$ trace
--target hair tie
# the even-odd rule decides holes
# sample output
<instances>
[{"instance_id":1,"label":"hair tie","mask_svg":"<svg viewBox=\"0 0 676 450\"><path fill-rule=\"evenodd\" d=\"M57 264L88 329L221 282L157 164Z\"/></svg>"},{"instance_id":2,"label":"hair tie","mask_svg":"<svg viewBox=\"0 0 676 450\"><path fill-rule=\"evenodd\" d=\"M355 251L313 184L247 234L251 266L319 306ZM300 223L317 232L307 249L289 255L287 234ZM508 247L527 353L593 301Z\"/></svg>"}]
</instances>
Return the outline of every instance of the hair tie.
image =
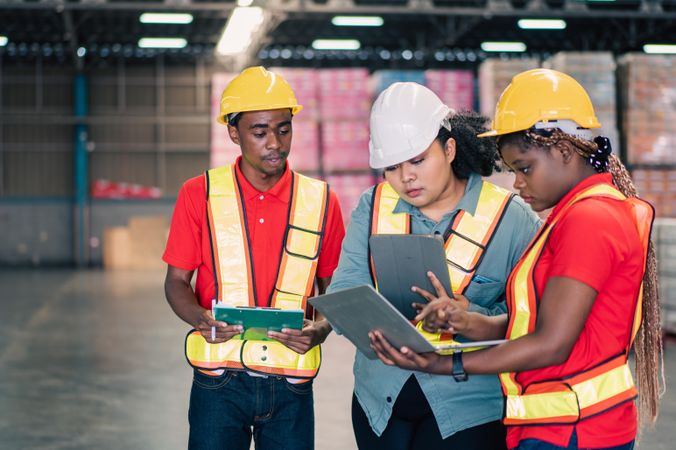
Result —
<instances>
[{"instance_id":1,"label":"hair tie","mask_svg":"<svg viewBox=\"0 0 676 450\"><path fill-rule=\"evenodd\" d=\"M598 173L608 172L609 156L612 151L610 140L607 137L599 136L593 139L597 146L597 150L588 157L588 161Z\"/></svg>"}]
</instances>

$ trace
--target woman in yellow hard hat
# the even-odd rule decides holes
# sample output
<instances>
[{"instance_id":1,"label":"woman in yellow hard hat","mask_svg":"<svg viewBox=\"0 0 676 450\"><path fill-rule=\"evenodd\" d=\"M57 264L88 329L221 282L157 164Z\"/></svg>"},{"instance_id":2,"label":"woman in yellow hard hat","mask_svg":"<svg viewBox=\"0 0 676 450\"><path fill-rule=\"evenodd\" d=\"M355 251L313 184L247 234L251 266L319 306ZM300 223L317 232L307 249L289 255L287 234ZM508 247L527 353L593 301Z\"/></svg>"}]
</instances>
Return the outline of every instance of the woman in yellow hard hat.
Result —
<instances>
[{"instance_id":1,"label":"woman in yellow hard hat","mask_svg":"<svg viewBox=\"0 0 676 450\"><path fill-rule=\"evenodd\" d=\"M342 248L340 262L328 291L368 284L376 285L377 275L371 276L369 260L369 236L377 234L414 234L435 235L444 240L450 283L462 307L486 315L499 315L505 311L504 299L505 281L511 269L539 227L540 221L530 209L512 193L482 180L482 176L491 175L499 158L494 139L479 140L476 134L485 131L486 119L471 112L454 113L430 89L415 83L395 83L380 94L374 103L370 118L370 164L373 169L383 169L385 181L365 192L353 212ZM463 385L456 384L448 377L416 373L385 365L357 351L354 365L355 383L352 407L352 418L356 441L360 450L375 449L401 450L426 449L496 450L505 448L505 430L501 422L503 401L498 378L494 375L478 376ZM434 344L450 338L448 334L424 333L425 337ZM420 298L412 293L411 302Z\"/></svg>"},{"instance_id":2,"label":"woman in yellow hard hat","mask_svg":"<svg viewBox=\"0 0 676 450\"><path fill-rule=\"evenodd\" d=\"M509 315L487 318L458 308L432 275L436 293L415 289L431 302L419 316L431 328L446 328L476 340L506 336L510 341L499 346L470 353L456 353L451 357L429 354L416 355L407 348L394 349L379 333L372 333L372 344L384 363L438 374L476 374L499 373L506 402L504 423L508 426L507 447L522 449L633 449L638 420L634 400L641 391L641 414L654 422L658 409L661 339L655 257L650 237L654 209L638 197L625 168L612 153L607 138L592 136L590 129L600 127L587 93L571 76L552 70L536 69L516 75L498 102L492 130L481 136L498 136L498 147L504 163L516 174L514 186L535 211L555 208L509 277L507 292ZM633 382L627 359L635 337L638 391Z\"/></svg>"}]
</instances>

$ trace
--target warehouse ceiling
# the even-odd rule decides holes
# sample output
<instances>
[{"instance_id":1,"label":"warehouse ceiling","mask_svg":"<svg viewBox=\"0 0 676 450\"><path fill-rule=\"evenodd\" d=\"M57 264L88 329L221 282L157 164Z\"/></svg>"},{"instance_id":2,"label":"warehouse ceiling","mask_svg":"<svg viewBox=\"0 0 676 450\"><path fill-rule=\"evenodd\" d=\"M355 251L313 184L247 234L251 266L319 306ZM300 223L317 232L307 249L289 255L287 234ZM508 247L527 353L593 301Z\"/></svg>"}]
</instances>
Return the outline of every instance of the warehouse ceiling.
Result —
<instances>
[{"instance_id":1,"label":"warehouse ceiling","mask_svg":"<svg viewBox=\"0 0 676 450\"><path fill-rule=\"evenodd\" d=\"M237 4L234 0L180 0L148 1L92 0L0 0L0 36L7 37L7 44L0 50L4 62L38 59L53 60L80 68L119 59L148 60L161 55L166 62L187 63L196 59L210 60L216 58L223 64L235 68L257 62L278 66L361 66L399 69L470 64L487 57L480 44L485 41L519 41L526 45L525 55L547 56L558 51L601 50L622 53L641 50L645 43L676 44L676 0L621 0L613 1L563 0L254 0L253 6L263 7L265 19L246 51L234 56L220 57L215 50L227 21ZM140 14L147 12L184 12L194 15L190 24L144 24L139 21ZM383 18L382 27L337 27L330 20L339 15L377 15ZM562 30L523 30L516 26L520 18L546 18L565 19L567 27ZM182 49L148 49L137 46L141 37L183 37L188 44ZM320 38L350 38L360 41L360 49L345 51L313 49L312 42Z\"/></svg>"}]
</instances>

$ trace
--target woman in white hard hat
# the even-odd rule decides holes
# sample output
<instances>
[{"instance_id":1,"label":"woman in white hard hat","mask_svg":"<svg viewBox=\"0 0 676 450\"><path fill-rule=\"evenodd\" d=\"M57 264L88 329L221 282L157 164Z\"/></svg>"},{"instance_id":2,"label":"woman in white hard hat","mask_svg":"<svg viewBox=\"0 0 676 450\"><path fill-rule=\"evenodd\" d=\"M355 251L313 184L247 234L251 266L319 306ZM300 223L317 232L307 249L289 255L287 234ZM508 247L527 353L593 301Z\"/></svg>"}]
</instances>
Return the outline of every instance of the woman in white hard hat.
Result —
<instances>
[{"instance_id":1,"label":"woman in white hard hat","mask_svg":"<svg viewBox=\"0 0 676 450\"><path fill-rule=\"evenodd\" d=\"M486 119L472 113L453 113L432 91L421 85L411 82L394 84L380 94L373 106L370 119L370 166L375 169L384 169L384 181L365 192L353 213L342 248L339 266L334 274L329 291L366 284L376 284L370 273L368 239L371 234L415 234L436 235L444 238L450 281L460 307L490 316L505 312L504 293L507 276L539 226L539 220L528 207L511 193L481 179L492 173L499 158L494 140L481 140L475 135L485 130ZM351 417L359 449L407 450L412 449L449 449L478 450L505 449L504 428L501 422L503 402L498 379L495 375L476 377L460 386L449 377L424 374L399 369L368 358L358 351L354 365L355 383ZM424 332L425 337L434 343L450 337L445 335ZM412 293L411 302L422 298Z\"/></svg>"},{"instance_id":2,"label":"woman in white hard hat","mask_svg":"<svg viewBox=\"0 0 676 450\"><path fill-rule=\"evenodd\" d=\"M514 186L535 211L554 208L534 241L510 275L507 291L508 315L493 317L489 320L456 307L435 279L435 294L419 291L431 302L420 315L430 328L450 329L477 340L506 335L511 341L493 348L446 357L433 354L416 355L407 349L395 350L377 332L372 334L372 344L384 363L439 374L461 373L478 374L499 373L506 400L505 424L509 425L507 447L522 449L632 449L637 431L637 409L633 401L640 391L641 414L646 421L655 421L658 412L661 339L655 257L650 235L654 212L650 205L636 197L636 191L624 166L611 153L609 140L592 136L590 128L600 128L587 92L571 77L553 70L536 69L516 75L499 100L492 130L482 136L499 136L499 149L505 164L516 173ZM635 339L637 390L627 360Z\"/></svg>"}]
</instances>

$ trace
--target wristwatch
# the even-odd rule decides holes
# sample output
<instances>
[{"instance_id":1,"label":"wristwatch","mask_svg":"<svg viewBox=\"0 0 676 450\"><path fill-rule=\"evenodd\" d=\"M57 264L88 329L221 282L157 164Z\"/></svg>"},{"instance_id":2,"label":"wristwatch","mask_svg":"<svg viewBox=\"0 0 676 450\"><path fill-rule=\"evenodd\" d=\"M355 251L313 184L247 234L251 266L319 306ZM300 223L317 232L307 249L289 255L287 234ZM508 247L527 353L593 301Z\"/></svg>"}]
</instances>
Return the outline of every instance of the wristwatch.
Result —
<instances>
[{"instance_id":1,"label":"wristwatch","mask_svg":"<svg viewBox=\"0 0 676 450\"><path fill-rule=\"evenodd\" d=\"M464 369L462 361L462 352L458 351L453 353L452 358L453 365L452 366L452 375L456 382L463 382L468 380L468 376Z\"/></svg>"}]
</instances>

